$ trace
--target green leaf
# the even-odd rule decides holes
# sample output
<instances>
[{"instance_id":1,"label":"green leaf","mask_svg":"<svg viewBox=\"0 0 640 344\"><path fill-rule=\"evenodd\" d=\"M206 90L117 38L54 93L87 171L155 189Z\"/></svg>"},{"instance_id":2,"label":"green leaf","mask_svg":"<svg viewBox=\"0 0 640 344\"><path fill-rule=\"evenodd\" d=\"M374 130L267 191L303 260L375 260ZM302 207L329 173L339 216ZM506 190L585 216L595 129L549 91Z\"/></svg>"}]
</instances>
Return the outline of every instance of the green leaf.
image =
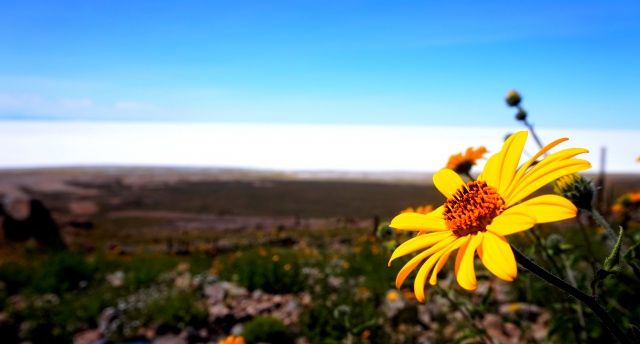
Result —
<instances>
[{"instance_id":1,"label":"green leaf","mask_svg":"<svg viewBox=\"0 0 640 344\"><path fill-rule=\"evenodd\" d=\"M468 329L464 331L463 331L462 335L455 340L453 344L459 344L463 342L468 343L466 340L471 338L475 338L480 336L486 334L486 331L483 329ZM476 342L471 342L474 343L483 343L480 341Z\"/></svg>"},{"instance_id":2,"label":"green leaf","mask_svg":"<svg viewBox=\"0 0 640 344\"><path fill-rule=\"evenodd\" d=\"M619 227L620 229L618 238L616 243L610 255L605 259L604 264L604 269L608 272L612 272L616 273L621 270L620 263L620 256L621 246L623 234L623 228Z\"/></svg>"},{"instance_id":3,"label":"green leaf","mask_svg":"<svg viewBox=\"0 0 640 344\"><path fill-rule=\"evenodd\" d=\"M639 280L640 278L640 267L634 262L632 262L629 264L634 272L634 273Z\"/></svg>"},{"instance_id":4,"label":"green leaf","mask_svg":"<svg viewBox=\"0 0 640 344\"><path fill-rule=\"evenodd\" d=\"M356 327L352 330L351 329L351 333L355 335L359 335L365 330L373 326L378 322L378 318L374 318Z\"/></svg>"},{"instance_id":5,"label":"green leaf","mask_svg":"<svg viewBox=\"0 0 640 344\"><path fill-rule=\"evenodd\" d=\"M640 329L636 326L632 324L630 324L628 325L634 338L635 342L640 342Z\"/></svg>"},{"instance_id":6,"label":"green leaf","mask_svg":"<svg viewBox=\"0 0 640 344\"><path fill-rule=\"evenodd\" d=\"M624 255L624 259L628 261L636 260L640 260L640 242L639 242L635 244L630 248L627 251Z\"/></svg>"},{"instance_id":7,"label":"green leaf","mask_svg":"<svg viewBox=\"0 0 640 344\"><path fill-rule=\"evenodd\" d=\"M599 283L605 279L610 275L615 274L614 272L610 272L603 269L598 269L595 273L590 285L591 287L592 293L595 295L597 291L596 289Z\"/></svg>"},{"instance_id":8,"label":"green leaf","mask_svg":"<svg viewBox=\"0 0 640 344\"><path fill-rule=\"evenodd\" d=\"M569 328L570 328L571 321L568 317L559 315L553 319L547 331L546 338L547 341L550 340L553 335L564 332Z\"/></svg>"}]
</instances>

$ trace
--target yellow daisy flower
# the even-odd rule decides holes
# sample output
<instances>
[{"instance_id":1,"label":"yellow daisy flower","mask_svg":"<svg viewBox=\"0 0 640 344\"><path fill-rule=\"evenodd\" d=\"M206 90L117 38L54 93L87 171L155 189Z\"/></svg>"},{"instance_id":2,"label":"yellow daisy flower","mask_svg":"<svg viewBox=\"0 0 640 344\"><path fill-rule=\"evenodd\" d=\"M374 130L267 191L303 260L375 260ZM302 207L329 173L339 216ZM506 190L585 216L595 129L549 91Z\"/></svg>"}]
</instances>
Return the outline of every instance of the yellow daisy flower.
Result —
<instances>
[{"instance_id":1,"label":"yellow daisy flower","mask_svg":"<svg viewBox=\"0 0 640 344\"><path fill-rule=\"evenodd\" d=\"M245 344L245 340L240 336L229 335L228 337L224 339L217 342L217 344Z\"/></svg>"},{"instance_id":2,"label":"yellow daisy flower","mask_svg":"<svg viewBox=\"0 0 640 344\"><path fill-rule=\"evenodd\" d=\"M455 171L457 173L465 174L469 172L472 166L476 165L476 160L480 159L487 151L485 147L481 146L474 150L471 146L466 150L464 156L462 153L458 153L450 156L450 157L445 168Z\"/></svg>"},{"instance_id":3,"label":"yellow daisy flower","mask_svg":"<svg viewBox=\"0 0 640 344\"><path fill-rule=\"evenodd\" d=\"M640 203L640 191L630 191L626 193L619 196L611 207L611 211L615 213L626 213L631 211L637 208Z\"/></svg>"},{"instance_id":4,"label":"yellow daisy flower","mask_svg":"<svg viewBox=\"0 0 640 344\"><path fill-rule=\"evenodd\" d=\"M426 214L432 211L434 206L430 205L420 205L415 208L411 207L406 208L399 213L415 213Z\"/></svg>"},{"instance_id":5,"label":"yellow daisy flower","mask_svg":"<svg viewBox=\"0 0 640 344\"><path fill-rule=\"evenodd\" d=\"M421 302L425 301L425 283L430 272L429 284L437 284L437 275L453 251L458 250L455 265L455 273L460 286L468 290L475 290L477 283L474 268L474 260L476 249L484 267L503 280L511 281L517 276L517 266L512 250L504 236L526 230L538 223L554 222L575 217L577 209L568 199L557 195L543 195L521 202L525 198L543 186L562 176L591 168L589 161L574 158L577 154L588 153L587 149L577 148L564 149L548 156L532 166L535 161L551 149L567 139L559 139L547 145L518 169L519 163L528 134L523 131L511 135L505 142L500 152L492 156L477 179L466 184L457 173L449 169L440 170L433 177L434 185L448 199L443 205L428 214L407 213L396 216L389 226L400 230L418 231L422 234L405 242L394 251L389 263L397 258L417 251L424 250L403 266L397 276L396 285L399 289L405 279L423 260L427 259L418 271L414 284L415 297Z\"/></svg>"}]
</instances>

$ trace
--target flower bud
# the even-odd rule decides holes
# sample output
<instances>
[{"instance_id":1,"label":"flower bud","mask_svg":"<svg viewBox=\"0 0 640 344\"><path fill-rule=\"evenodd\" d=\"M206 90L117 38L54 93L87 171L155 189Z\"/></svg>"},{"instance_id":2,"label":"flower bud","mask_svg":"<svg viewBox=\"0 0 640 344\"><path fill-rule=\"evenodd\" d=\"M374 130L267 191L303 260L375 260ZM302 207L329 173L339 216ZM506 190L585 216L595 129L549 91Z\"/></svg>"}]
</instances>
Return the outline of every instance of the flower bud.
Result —
<instances>
[{"instance_id":1,"label":"flower bud","mask_svg":"<svg viewBox=\"0 0 640 344\"><path fill-rule=\"evenodd\" d=\"M554 192L566 198L574 204L577 208L591 212L593 209L593 203L596 192L596 190L591 180L575 173L558 178L554 185Z\"/></svg>"},{"instance_id":2,"label":"flower bud","mask_svg":"<svg viewBox=\"0 0 640 344\"><path fill-rule=\"evenodd\" d=\"M515 117L516 117L516 120L523 121L525 121L527 116L527 112L520 108L517 113Z\"/></svg>"},{"instance_id":3,"label":"flower bud","mask_svg":"<svg viewBox=\"0 0 640 344\"><path fill-rule=\"evenodd\" d=\"M514 90L510 90L507 94L507 95L505 99L506 102L509 106L514 107L519 105L521 101L521 97L519 93L518 92Z\"/></svg>"}]
</instances>

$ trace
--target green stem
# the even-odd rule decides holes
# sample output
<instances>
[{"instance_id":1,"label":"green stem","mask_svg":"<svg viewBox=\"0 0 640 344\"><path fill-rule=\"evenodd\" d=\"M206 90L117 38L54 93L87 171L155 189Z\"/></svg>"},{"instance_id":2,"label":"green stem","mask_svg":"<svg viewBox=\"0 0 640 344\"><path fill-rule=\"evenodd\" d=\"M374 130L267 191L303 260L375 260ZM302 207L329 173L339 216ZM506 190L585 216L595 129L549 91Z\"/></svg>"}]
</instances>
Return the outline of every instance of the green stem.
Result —
<instances>
[{"instance_id":1,"label":"green stem","mask_svg":"<svg viewBox=\"0 0 640 344\"><path fill-rule=\"evenodd\" d=\"M532 124L530 123L525 119L523 122L527 127L532 135L534 139L540 148L541 150L544 146L539 138L535 132ZM543 154L546 156L547 154L548 153Z\"/></svg>"},{"instance_id":2,"label":"green stem","mask_svg":"<svg viewBox=\"0 0 640 344\"><path fill-rule=\"evenodd\" d=\"M595 208L591 210L585 210L598 224L604 228L609 236L610 240L615 244L617 240L618 234L613 230L609 224Z\"/></svg>"},{"instance_id":3,"label":"green stem","mask_svg":"<svg viewBox=\"0 0 640 344\"><path fill-rule=\"evenodd\" d=\"M449 294L450 287L446 290L438 285L436 283L435 287L441 295L445 297L450 303L454 307L460 312L467 321L481 336L485 343L492 343L491 338L487 334L485 330L479 328L469 313L467 309L451 298Z\"/></svg>"},{"instance_id":4,"label":"green stem","mask_svg":"<svg viewBox=\"0 0 640 344\"><path fill-rule=\"evenodd\" d=\"M617 339L621 343L632 343L625 335L624 333L607 312L607 311L602 308L595 298L584 293L561 279L550 273L529 259L515 248L511 246L517 262L523 267L547 282L557 287L582 302L594 312L594 313L600 320Z\"/></svg>"}]
</instances>

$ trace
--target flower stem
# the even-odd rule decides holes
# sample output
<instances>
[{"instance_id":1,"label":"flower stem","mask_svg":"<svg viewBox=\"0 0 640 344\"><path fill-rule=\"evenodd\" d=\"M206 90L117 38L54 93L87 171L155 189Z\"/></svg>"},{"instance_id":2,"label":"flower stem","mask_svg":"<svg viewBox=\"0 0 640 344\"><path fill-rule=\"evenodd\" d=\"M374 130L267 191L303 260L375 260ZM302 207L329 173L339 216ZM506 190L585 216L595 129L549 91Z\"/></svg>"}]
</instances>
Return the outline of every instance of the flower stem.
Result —
<instances>
[{"instance_id":1,"label":"flower stem","mask_svg":"<svg viewBox=\"0 0 640 344\"><path fill-rule=\"evenodd\" d=\"M517 262L523 267L540 278L566 292L570 295L582 302L594 312L594 313L600 320L617 339L621 343L632 343L625 335L624 333L607 312L597 301L596 298L589 296L561 279L550 273L532 261L515 248L511 246Z\"/></svg>"},{"instance_id":2,"label":"flower stem","mask_svg":"<svg viewBox=\"0 0 640 344\"><path fill-rule=\"evenodd\" d=\"M609 224L596 209L591 209L593 210L585 210L597 223L605 229L611 241L615 244L617 237L618 239L618 234L613 230Z\"/></svg>"},{"instance_id":3,"label":"flower stem","mask_svg":"<svg viewBox=\"0 0 640 344\"><path fill-rule=\"evenodd\" d=\"M528 128L534 139L540 148L541 150L544 146L539 138L536 134L534 130L533 125L530 123L525 119L524 118L523 122L527 128ZM523 111L521 107L519 105L518 108L521 111ZM545 156L547 155L545 152Z\"/></svg>"}]
</instances>

